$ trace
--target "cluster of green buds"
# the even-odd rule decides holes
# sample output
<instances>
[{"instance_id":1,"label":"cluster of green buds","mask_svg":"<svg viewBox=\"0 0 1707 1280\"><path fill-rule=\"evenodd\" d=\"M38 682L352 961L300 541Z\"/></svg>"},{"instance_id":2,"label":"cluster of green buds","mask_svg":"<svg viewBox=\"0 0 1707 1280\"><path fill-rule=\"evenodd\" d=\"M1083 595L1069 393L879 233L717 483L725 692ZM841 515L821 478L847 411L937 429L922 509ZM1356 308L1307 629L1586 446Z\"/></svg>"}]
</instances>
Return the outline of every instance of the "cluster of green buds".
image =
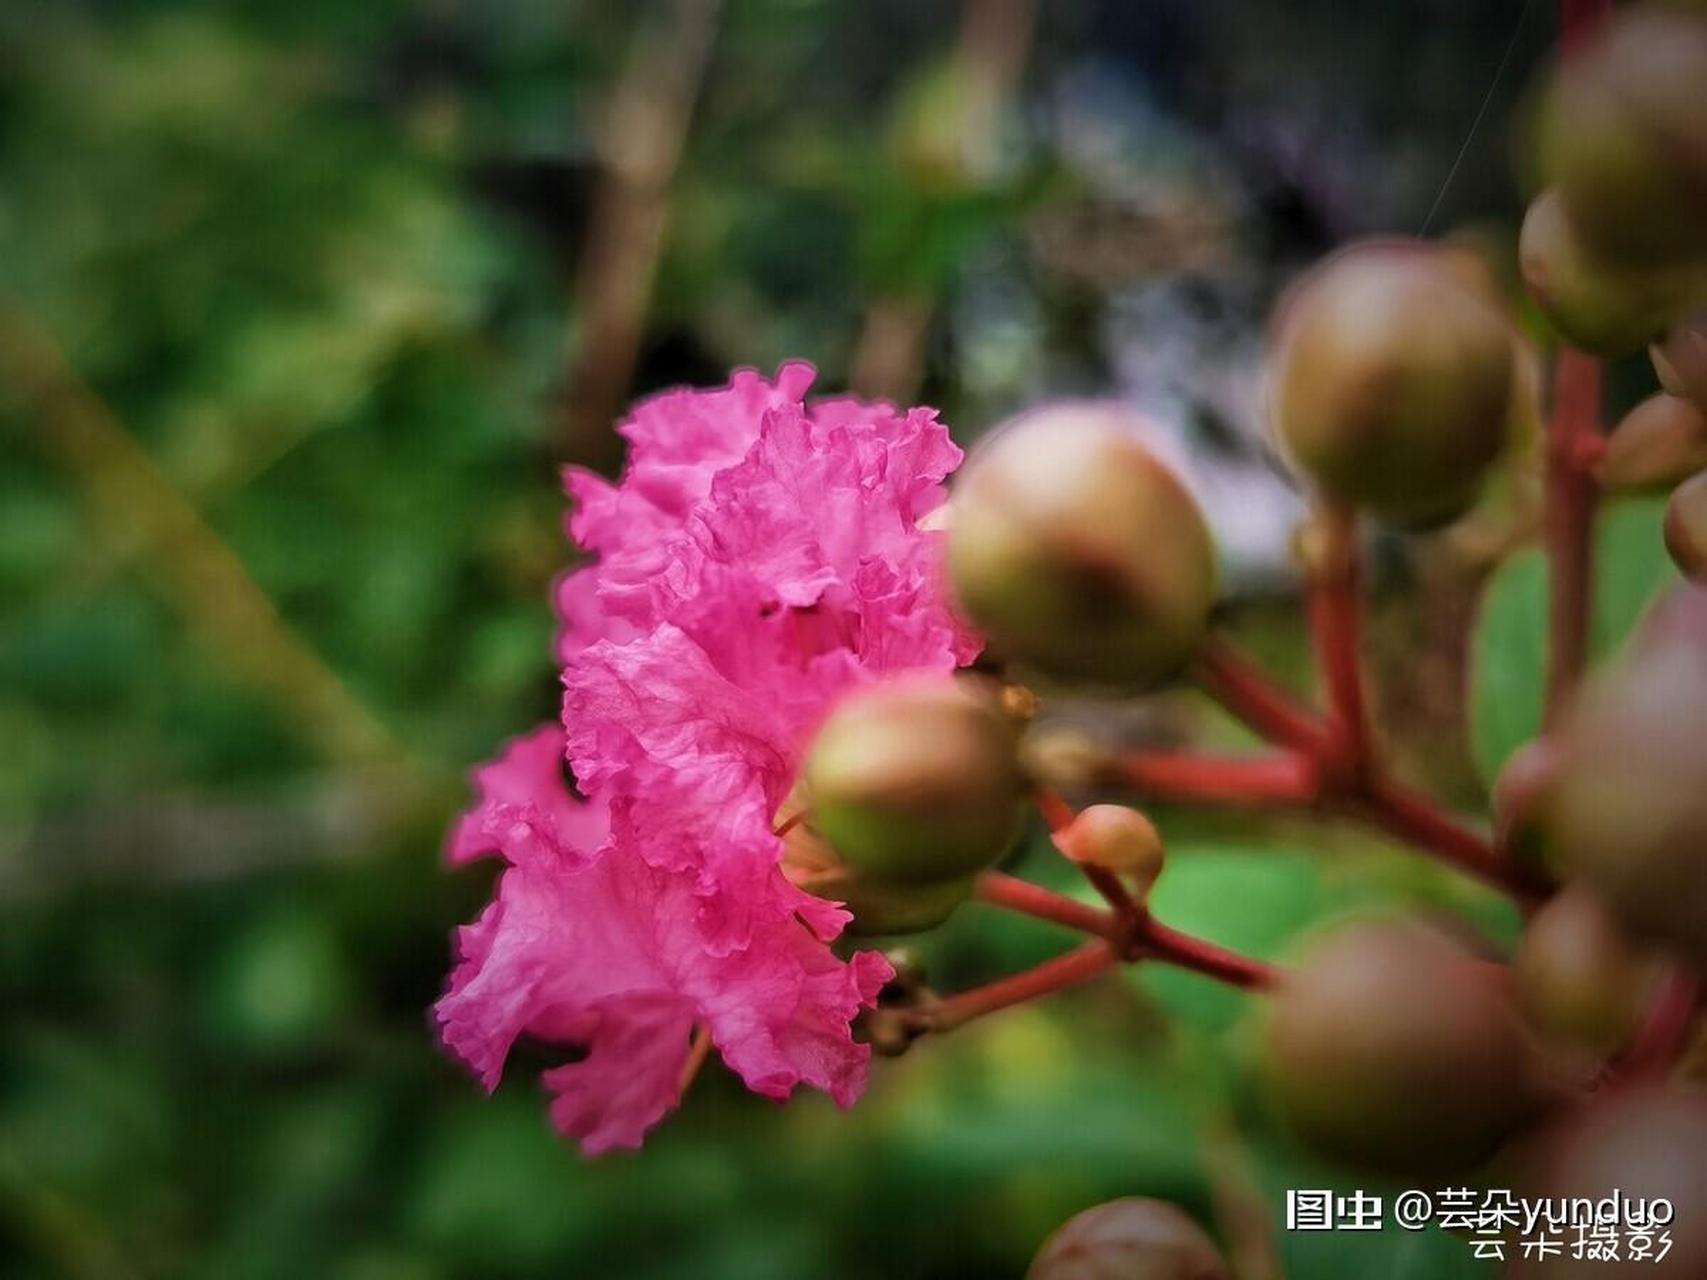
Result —
<instances>
[{"instance_id":1,"label":"cluster of green buds","mask_svg":"<svg viewBox=\"0 0 1707 1280\"><path fill-rule=\"evenodd\" d=\"M1616 429L1600 480L1611 488L1674 488L1666 525L1666 544L1681 571L1694 578L1707 576L1707 295L1707 111L1702 108L1702 86L1707 83L1707 10L1684 4L1649 3L1622 12L1561 67L1543 106L1540 128L1541 162L1548 185L1531 204L1520 238L1520 263L1530 291L1557 334L1588 352L1615 357L1647 348L1663 390Z\"/></svg>"},{"instance_id":2,"label":"cluster of green buds","mask_svg":"<svg viewBox=\"0 0 1707 1280\"><path fill-rule=\"evenodd\" d=\"M1098 973L1105 964L1158 957L1269 995L1254 1045L1274 1111L1307 1146L1341 1163L1391 1174L1464 1176L1504 1152L1532 1194L1595 1195L1652 1182L1650 1165L1707 1205L1707 1138L1679 1148L1676 1134L1707 1134L1707 1100L1672 1084L1645 1083L1584 1107L1601 1079L1641 1080L1644 1060L1677 1061L1707 967L1707 584L1682 583L1652 611L1618 661L1582 684L1568 671L1545 734L1513 755L1492 795L1492 837L1468 828L1388 777L1363 707L1356 639L1359 521L1424 532L1465 514L1536 414L1531 354L1493 276L1467 250L1410 239L1354 243L1308 273L1283 296L1273 320L1268 402L1274 443L1310 491L1316 509L1300 541L1326 713L1299 709L1271 687L1255 690L1209 634L1218 591L1216 545L1191 489L1155 450L1156 428L1130 409L1097 402L1036 408L993 430L971 452L945 514L945 570L957 609L988 643L980 675L899 679L859 690L833 710L809 751L788 836L787 872L810 891L845 902L863 935L931 929L972 894L1093 933L1089 949L974 994L938 1000L909 960L867 1030L878 1049L898 1053L916 1035ZM1571 483L1614 492L1671 493L1664 538L1685 577L1707 580L1707 9L1648 4L1614 20L1565 65L1546 103L1543 139L1550 185L1528 210L1520 251L1525 282L1557 334L1590 353L1649 353L1662 388L1601 437L1588 404L1585 443L1551 441ZM1366 820L1509 891L1523 909L1523 934L1509 956L1461 926L1366 918L1321 931L1280 971L1175 933L1149 917L1149 891L1163 873L1163 841L1148 817L1129 805L1091 804L1075 813L1060 796L1150 785L1196 800L1279 802ZM1154 692L1188 676L1280 750L1263 759L1141 759L1032 721L1040 702L1065 694L1077 707ZM1080 1214L1045 1245L1031 1273L1039 1280L1124 1276L1216 1280L1230 1273L1215 1245L1186 1214L1159 1202L1127 1198ZM1017 841L1030 804L1048 817L1055 844L1107 901L1107 912L993 872ZM1707 1275L1707 1231L1681 1234L1668 1275Z\"/></svg>"}]
</instances>

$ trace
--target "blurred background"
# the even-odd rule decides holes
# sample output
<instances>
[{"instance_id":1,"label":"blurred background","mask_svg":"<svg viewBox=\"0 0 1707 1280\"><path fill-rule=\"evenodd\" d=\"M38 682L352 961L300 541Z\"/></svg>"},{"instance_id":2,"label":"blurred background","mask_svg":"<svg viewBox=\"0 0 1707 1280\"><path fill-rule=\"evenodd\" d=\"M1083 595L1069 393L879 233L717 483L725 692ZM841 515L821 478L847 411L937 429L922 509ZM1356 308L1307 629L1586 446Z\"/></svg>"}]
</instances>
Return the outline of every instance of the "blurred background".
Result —
<instances>
[{"instance_id":1,"label":"blurred background","mask_svg":"<svg viewBox=\"0 0 1707 1280\"><path fill-rule=\"evenodd\" d=\"M1299 502L1259 442L1263 317L1289 275L1348 236L1429 229L1485 239L1503 271L1521 206L1514 126L1555 33L1552 5L1514 0L863 0L367 0L5 0L0 35L0 1276L265 1278L1018 1276L1044 1236L1075 1210L1120 1193L1173 1197L1213 1228L1251 1276L1441 1278L1487 1274L1464 1242L1432 1235L1288 1236L1275 1227L1289 1187L1344 1186L1276 1134L1249 1082L1245 1001L1185 975L1141 972L973 1027L876 1068L869 1097L846 1116L815 1095L777 1109L712 1068L642 1154L589 1163L550 1133L529 1060L490 1099L435 1050L426 1015L447 970L450 928L478 910L490 872L441 869L440 833L467 796L463 770L557 709L547 585L567 563L557 465L621 466L612 420L635 394L801 356L819 365L822 387L940 405L964 443L1009 411L1049 395L1114 395L1146 408L1204 496L1230 561L1228 619L1287 678L1306 679L1285 551ZM1531 518L1521 484L1502 484L1480 514L1442 538L1384 548L1373 658L1404 767L1460 805L1480 804L1485 768L1520 738L1534 675L1536 565L1514 564L1463 661L1474 590ZM1371 902L1409 902L1509 932L1503 908L1472 887L1349 831L1162 814L1174 857L1156 907L1170 923L1270 956L1320 919ZM1046 957L1068 940L970 907L922 946L938 986L965 986ZM1619 598L1639 599L1659 572L1650 511L1611 520ZM1185 696L1136 711L1117 731L1151 741L1234 733ZM1020 870L1066 883L1038 849Z\"/></svg>"}]
</instances>

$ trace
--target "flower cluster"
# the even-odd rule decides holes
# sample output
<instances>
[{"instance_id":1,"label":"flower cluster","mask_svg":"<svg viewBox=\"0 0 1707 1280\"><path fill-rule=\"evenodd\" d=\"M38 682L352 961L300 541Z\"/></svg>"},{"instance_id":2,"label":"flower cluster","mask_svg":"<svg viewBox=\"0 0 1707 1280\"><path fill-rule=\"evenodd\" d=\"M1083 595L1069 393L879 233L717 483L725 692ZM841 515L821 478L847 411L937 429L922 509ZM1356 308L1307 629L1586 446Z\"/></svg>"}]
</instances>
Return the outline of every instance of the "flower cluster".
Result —
<instances>
[{"instance_id":1,"label":"flower cluster","mask_svg":"<svg viewBox=\"0 0 1707 1280\"><path fill-rule=\"evenodd\" d=\"M896 410L843 399L804 403L814 371L791 363L772 382L744 371L718 392L670 392L640 404L620 430L629 442L629 467L620 485L572 470L570 535L597 560L559 582L564 723L535 730L476 773L480 801L452 833L453 862L495 853L506 862L493 903L457 937L458 962L436 1012L445 1045L493 1088L520 1036L569 1047L571 1060L545 1073L554 1123L591 1153L636 1144L678 1102L693 1033L701 1030L752 1090L780 1100L802 1081L849 1105L864 1088L869 1050L853 1041L849 1023L891 975L880 955L860 952L845 964L828 947L849 919L843 908L799 890L783 876L777 823L813 729L843 691L896 671L949 671L973 658L977 645L950 615L937 571L937 536L920 528L961 456L931 409Z\"/></svg>"}]
</instances>

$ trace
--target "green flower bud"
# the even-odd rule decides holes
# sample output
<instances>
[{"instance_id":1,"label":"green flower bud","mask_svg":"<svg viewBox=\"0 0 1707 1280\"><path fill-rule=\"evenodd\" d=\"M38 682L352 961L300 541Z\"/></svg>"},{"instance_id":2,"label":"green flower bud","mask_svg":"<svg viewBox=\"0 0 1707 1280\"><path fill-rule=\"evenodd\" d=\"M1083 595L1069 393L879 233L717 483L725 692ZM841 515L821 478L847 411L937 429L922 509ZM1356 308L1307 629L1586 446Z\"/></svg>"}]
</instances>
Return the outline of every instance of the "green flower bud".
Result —
<instances>
[{"instance_id":1,"label":"green flower bud","mask_svg":"<svg viewBox=\"0 0 1707 1280\"><path fill-rule=\"evenodd\" d=\"M1695 582L1707 584L1707 469L1678 486L1669 499L1664 524L1664 537L1667 550L1680 572Z\"/></svg>"},{"instance_id":2,"label":"green flower bud","mask_svg":"<svg viewBox=\"0 0 1707 1280\"><path fill-rule=\"evenodd\" d=\"M1619 15L1582 53L1564 61L1543 115L1542 165L1561 190L1586 238L1605 252L1632 261L1678 260L1707 254L1707 111L1702 108L1703 85L1707 83L1707 23L1696 17L1637 10Z\"/></svg>"},{"instance_id":3,"label":"green flower bud","mask_svg":"<svg viewBox=\"0 0 1707 1280\"><path fill-rule=\"evenodd\" d=\"M1570 1248L1543 1260L1518 1252L1509 1275L1520 1280L1596 1280L1632 1269L1658 1280L1698 1280L1707 1270L1707 1097L1680 1089L1654 1085L1601 1092L1587 1107L1574 1111L1540 1141L1537 1167L1519 1193L1527 1200L1580 1201L1596 1206L1616 1193L1624 1203L1670 1201L1673 1219L1660 1228L1670 1237L1670 1249L1656 1262L1662 1248L1657 1241L1648 1261L1604 1262L1589 1251L1576 1258Z\"/></svg>"},{"instance_id":4,"label":"green flower bud","mask_svg":"<svg viewBox=\"0 0 1707 1280\"><path fill-rule=\"evenodd\" d=\"M885 881L847 866L825 840L803 824L792 828L784 838L783 871L790 881L809 894L842 904L853 915L846 932L853 936L897 936L922 932L940 925L972 892L972 878L966 876L939 883L904 884Z\"/></svg>"},{"instance_id":5,"label":"green flower bud","mask_svg":"<svg viewBox=\"0 0 1707 1280\"><path fill-rule=\"evenodd\" d=\"M1607 908L1593 893L1580 886L1568 886L1543 905L1529 921L1512 964L1520 1003L1533 1025L1554 1039L1608 1054L1627 1042L1641 1020L1644 998L1654 978L1654 969L1628 940Z\"/></svg>"},{"instance_id":6,"label":"green flower bud","mask_svg":"<svg viewBox=\"0 0 1707 1280\"><path fill-rule=\"evenodd\" d=\"M1514 388L1514 341L1508 322L1484 291L1468 281L1458 253L1419 242L1367 242L1335 254L1292 289L1278 313L1270 383L1275 424L1284 451L1326 496L1400 522L1435 521L1473 502L1480 480L1504 448Z\"/></svg>"},{"instance_id":7,"label":"green flower bud","mask_svg":"<svg viewBox=\"0 0 1707 1280\"><path fill-rule=\"evenodd\" d=\"M1667 392L1691 403L1703 413L1707 413L1707 310L1696 314L1674 326L1661 341L1650 348L1650 356L1659 380ZM1707 294L1707 283L1702 291Z\"/></svg>"},{"instance_id":8,"label":"green flower bud","mask_svg":"<svg viewBox=\"0 0 1707 1280\"><path fill-rule=\"evenodd\" d=\"M863 878L897 886L938 885L963 878L996 862L1012 844L1020 829L1022 789L1015 729L999 707L978 688L946 676L909 676L861 689L842 700L819 730L806 758L804 773L814 828L833 848L840 861Z\"/></svg>"},{"instance_id":9,"label":"green flower bud","mask_svg":"<svg viewBox=\"0 0 1707 1280\"><path fill-rule=\"evenodd\" d=\"M1415 924L1365 921L1325 937L1274 992L1264 1038L1264 1067L1282 1114L1302 1140L1328 1155L1360 1166L1400 1173L1445 1173L1478 1164L1523 1120L1534 1102L1529 1049L1504 970L1469 955L1437 932Z\"/></svg>"},{"instance_id":10,"label":"green flower bud","mask_svg":"<svg viewBox=\"0 0 1707 1280\"><path fill-rule=\"evenodd\" d=\"M1519 236L1519 264L1528 289L1552 326L1575 346L1603 355L1620 355L1640 349L1666 330L1686 307L1692 283L1686 273L1666 267L1654 268L1615 263L1595 251L1580 234L1560 192L1549 188L1531 203Z\"/></svg>"},{"instance_id":11,"label":"green flower bud","mask_svg":"<svg viewBox=\"0 0 1707 1280\"><path fill-rule=\"evenodd\" d=\"M1027 1280L1228 1280L1230 1272L1212 1240L1186 1212L1165 1201L1133 1197L1114 1200L1084 1211L1069 1220L1046 1241L1027 1273Z\"/></svg>"},{"instance_id":12,"label":"green flower bud","mask_svg":"<svg viewBox=\"0 0 1707 1280\"><path fill-rule=\"evenodd\" d=\"M1700 960L1707 958L1707 756L1707 588L1687 585L1677 588L1652 609L1619 661L1586 688L1560 737L1563 752L1557 780L1545 815L1548 854L1564 876L1580 879L1598 892L1634 935L1685 950Z\"/></svg>"},{"instance_id":13,"label":"green flower bud","mask_svg":"<svg viewBox=\"0 0 1707 1280\"><path fill-rule=\"evenodd\" d=\"M1621 420L1608 439L1606 452L1594 472L1602 487L1630 492L1662 492L1707 467L1707 413L1675 395L1659 393L1639 403Z\"/></svg>"},{"instance_id":14,"label":"green flower bud","mask_svg":"<svg viewBox=\"0 0 1707 1280\"><path fill-rule=\"evenodd\" d=\"M1154 825L1146 816L1127 806L1115 804L1099 804L1086 807L1059 836L1059 844L1068 857L1079 863L1109 871L1130 879L1146 889L1160 876L1164 860L1164 844Z\"/></svg>"},{"instance_id":15,"label":"green flower bud","mask_svg":"<svg viewBox=\"0 0 1707 1280\"><path fill-rule=\"evenodd\" d=\"M1186 662L1204 633L1215 591L1215 552L1200 510L1177 477L1140 442L1144 422L1119 407L1085 404L1039 409L1003 427L977 447L962 470L954 495L948 540L948 568L957 600L997 653L1046 680L1130 689L1150 688L1174 676Z\"/></svg>"}]
</instances>

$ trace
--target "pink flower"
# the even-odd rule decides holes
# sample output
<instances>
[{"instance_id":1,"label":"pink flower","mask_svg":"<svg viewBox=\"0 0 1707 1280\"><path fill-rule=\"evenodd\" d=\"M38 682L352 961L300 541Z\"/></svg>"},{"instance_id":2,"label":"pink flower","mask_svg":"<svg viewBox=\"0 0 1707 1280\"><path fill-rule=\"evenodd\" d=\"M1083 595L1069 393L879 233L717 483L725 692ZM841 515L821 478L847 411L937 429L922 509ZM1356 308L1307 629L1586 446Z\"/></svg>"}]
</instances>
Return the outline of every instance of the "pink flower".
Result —
<instances>
[{"instance_id":1,"label":"pink flower","mask_svg":"<svg viewBox=\"0 0 1707 1280\"><path fill-rule=\"evenodd\" d=\"M631 448L622 484L571 471L572 536L599 559L558 584L565 719L518 740L476 775L481 800L451 833L452 861L496 853L507 862L493 904L457 937L458 963L436 1012L446 1046L493 1088L518 1035L570 1046L580 1056L545 1073L555 1124L590 1152L633 1145L678 1102L692 1034L703 1027L728 1065L756 1092L780 1099L805 1082L848 1106L864 1088L869 1050L851 1039L850 1021L891 975L887 963L868 951L843 964L827 946L849 919L839 906L803 893L782 876L776 823L814 726L843 690L889 672L951 669L972 659L977 646L950 616L937 578L935 537L918 525L944 498L942 482L961 457L931 409L896 410L844 400L804 404L811 368L784 365L774 383L744 371L718 392L673 391L640 404L621 429ZM572 794L561 769L566 756L583 799Z\"/></svg>"}]
</instances>

